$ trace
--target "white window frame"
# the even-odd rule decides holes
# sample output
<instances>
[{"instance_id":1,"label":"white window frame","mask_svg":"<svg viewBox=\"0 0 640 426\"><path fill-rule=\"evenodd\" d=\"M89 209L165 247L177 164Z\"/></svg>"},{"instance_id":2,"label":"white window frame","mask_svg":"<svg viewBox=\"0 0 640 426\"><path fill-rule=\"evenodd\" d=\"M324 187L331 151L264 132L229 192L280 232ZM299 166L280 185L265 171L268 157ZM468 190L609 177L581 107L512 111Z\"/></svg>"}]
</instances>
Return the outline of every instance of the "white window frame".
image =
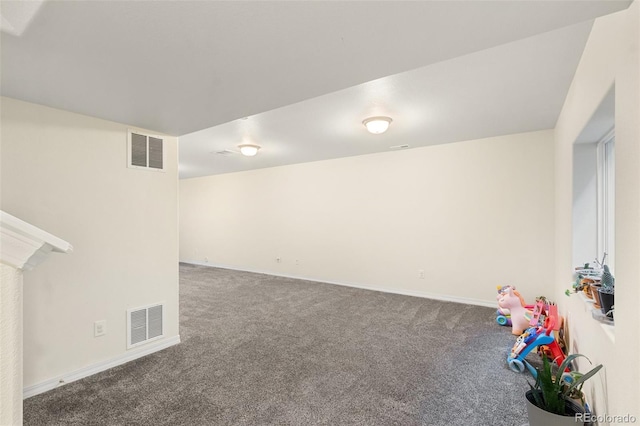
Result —
<instances>
[{"instance_id":1,"label":"white window frame","mask_svg":"<svg viewBox=\"0 0 640 426\"><path fill-rule=\"evenodd\" d=\"M608 254L605 262L613 272L615 268L615 133L612 128L597 144L597 244L598 256L602 259L603 252Z\"/></svg>"}]
</instances>

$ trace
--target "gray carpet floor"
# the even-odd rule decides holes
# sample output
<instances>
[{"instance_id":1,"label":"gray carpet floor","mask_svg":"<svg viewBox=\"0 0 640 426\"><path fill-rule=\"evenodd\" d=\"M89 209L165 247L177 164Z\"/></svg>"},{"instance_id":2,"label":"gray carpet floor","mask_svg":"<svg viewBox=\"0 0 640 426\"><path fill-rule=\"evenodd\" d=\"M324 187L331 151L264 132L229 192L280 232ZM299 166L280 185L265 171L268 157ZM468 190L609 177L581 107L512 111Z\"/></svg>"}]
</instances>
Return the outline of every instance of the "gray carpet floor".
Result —
<instances>
[{"instance_id":1,"label":"gray carpet floor","mask_svg":"<svg viewBox=\"0 0 640 426\"><path fill-rule=\"evenodd\" d=\"M493 309L244 272L180 264L180 326L182 344L25 400L24 405L25 425L457 425L520 426L527 423L524 399L528 376L511 372L504 361L514 340L509 328L497 326Z\"/></svg>"}]
</instances>

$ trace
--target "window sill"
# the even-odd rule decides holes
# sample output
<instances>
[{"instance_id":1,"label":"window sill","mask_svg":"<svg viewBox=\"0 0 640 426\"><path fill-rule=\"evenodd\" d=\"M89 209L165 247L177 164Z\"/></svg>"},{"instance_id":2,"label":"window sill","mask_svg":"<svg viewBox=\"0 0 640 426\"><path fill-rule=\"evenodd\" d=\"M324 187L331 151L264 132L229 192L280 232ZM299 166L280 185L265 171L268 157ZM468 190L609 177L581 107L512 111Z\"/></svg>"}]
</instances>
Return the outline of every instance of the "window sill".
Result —
<instances>
[{"instance_id":1,"label":"window sill","mask_svg":"<svg viewBox=\"0 0 640 426\"><path fill-rule=\"evenodd\" d=\"M615 326L613 322L610 323L603 320L597 319L604 317L599 309L594 308L594 300L589 298L582 292L578 292L577 294L583 305L585 309L585 313L589 314L593 321L597 322L604 332L604 333L612 343L615 343Z\"/></svg>"}]
</instances>

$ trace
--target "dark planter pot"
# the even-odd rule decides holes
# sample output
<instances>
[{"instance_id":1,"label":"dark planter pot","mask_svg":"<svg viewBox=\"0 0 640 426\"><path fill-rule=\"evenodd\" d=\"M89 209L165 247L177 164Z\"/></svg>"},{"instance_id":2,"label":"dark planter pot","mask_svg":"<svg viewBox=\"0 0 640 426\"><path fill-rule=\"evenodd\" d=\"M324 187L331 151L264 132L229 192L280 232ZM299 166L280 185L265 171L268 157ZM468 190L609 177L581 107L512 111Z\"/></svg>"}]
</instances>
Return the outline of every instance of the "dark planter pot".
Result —
<instances>
[{"instance_id":1,"label":"dark planter pot","mask_svg":"<svg viewBox=\"0 0 640 426\"><path fill-rule=\"evenodd\" d=\"M598 291L600 299L601 309L602 313L606 315L611 318L613 318L613 312L608 313L614 305L614 293L603 292L601 287Z\"/></svg>"},{"instance_id":2,"label":"dark planter pot","mask_svg":"<svg viewBox=\"0 0 640 426\"><path fill-rule=\"evenodd\" d=\"M594 308L599 309L601 309L601 305L599 289L601 288L600 284L591 284L591 288L594 301Z\"/></svg>"},{"instance_id":3,"label":"dark planter pot","mask_svg":"<svg viewBox=\"0 0 640 426\"><path fill-rule=\"evenodd\" d=\"M528 390L525 395L527 402L527 409L529 424L529 426L574 426L584 424L584 422L576 422L576 414L583 413L585 409L571 400L566 400L566 411L567 415L563 416L546 411L536 406L533 392L536 392L540 394L540 391Z\"/></svg>"}]
</instances>

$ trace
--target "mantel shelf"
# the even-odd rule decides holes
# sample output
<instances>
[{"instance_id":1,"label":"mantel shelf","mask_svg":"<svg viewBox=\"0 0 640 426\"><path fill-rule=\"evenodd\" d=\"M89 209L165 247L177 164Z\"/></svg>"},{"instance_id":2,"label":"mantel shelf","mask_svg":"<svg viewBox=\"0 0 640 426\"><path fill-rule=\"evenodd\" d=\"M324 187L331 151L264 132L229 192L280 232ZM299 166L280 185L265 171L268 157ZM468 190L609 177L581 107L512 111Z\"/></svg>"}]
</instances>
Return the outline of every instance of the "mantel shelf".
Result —
<instances>
[{"instance_id":1,"label":"mantel shelf","mask_svg":"<svg viewBox=\"0 0 640 426\"><path fill-rule=\"evenodd\" d=\"M3 211L0 211L0 262L13 267L17 269L28 270L32 269L43 261L51 251L55 252L66 253L73 251L71 244L45 231L19 219Z\"/></svg>"}]
</instances>

